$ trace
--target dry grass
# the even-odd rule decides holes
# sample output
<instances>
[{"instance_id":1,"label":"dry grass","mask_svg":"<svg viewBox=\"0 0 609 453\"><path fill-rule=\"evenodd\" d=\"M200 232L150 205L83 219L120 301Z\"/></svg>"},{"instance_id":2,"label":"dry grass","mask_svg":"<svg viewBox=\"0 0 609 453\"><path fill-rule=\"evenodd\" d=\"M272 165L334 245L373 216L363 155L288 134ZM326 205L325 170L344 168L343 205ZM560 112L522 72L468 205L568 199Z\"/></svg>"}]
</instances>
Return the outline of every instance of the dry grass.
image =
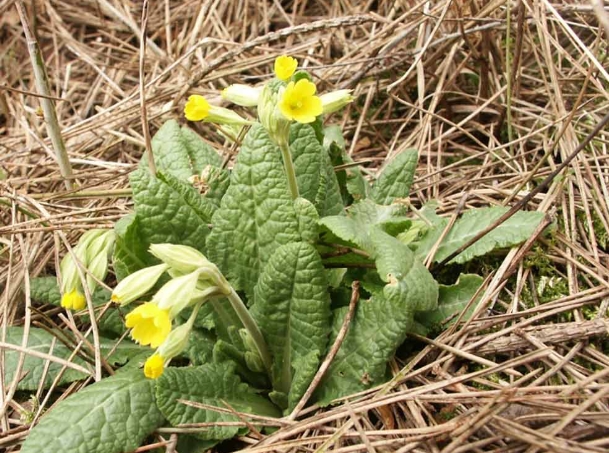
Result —
<instances>
[{"instance_id":1,"label":"dry grass","mask_svg":"<svg viewBox=\"0 0 609 453\"><path fill-rule=\"evenodd\" d=\"M608 38L595 13L592 2L536 0L342 1L161 0L150 2L144 68L145 102L151 134L168 118L179 117L186 93L214 95L231 82L262 83L269 75L270 62L280 53L294 54L316 77L321 89L354 88L359 100L340 118L352 156L373 172L386 158L412 146L420 150L420 165L412 202L418 206L432 198L439 200L441 211L450 216L464 200L466 207L513 204L524 197L576 149L609 109ZM609 264L609 132L605 127L551 184L528 203L528 208L547 212L557 224L551 237L510 250L507 256L495 257L476 318L430 340L412 337L413 353L392 364L393 381L330 409L310 408L262 440L254 433L241 439L247 451L428 452L601 452L609 450L609 358L603 337L608 332ZM131 209L126 175L136 167L146 144L140 107L141 2L110 0L39 0L28 3L30 18L45 59L63 137L74 171L75 190L66 191L41 115L20 20L11 0L0 1L0 165L4 176L0 182L0 314L4 325L35 325L52 319L66 329L73 322L49 306L30 311L29 279L53 271L65 248L87 228L108 228ZM19 420L18 409L28 397L14 392L14 383L1 381L0 446L16 452L28 429ZM79 389L83 382L52 390L60 399ZM177 428L158 432L157 446L165 446ZM199 130L222 150L222 140L204 125ZM49 407L47 390L36 394Z\"/></svg>"}]
</instances>

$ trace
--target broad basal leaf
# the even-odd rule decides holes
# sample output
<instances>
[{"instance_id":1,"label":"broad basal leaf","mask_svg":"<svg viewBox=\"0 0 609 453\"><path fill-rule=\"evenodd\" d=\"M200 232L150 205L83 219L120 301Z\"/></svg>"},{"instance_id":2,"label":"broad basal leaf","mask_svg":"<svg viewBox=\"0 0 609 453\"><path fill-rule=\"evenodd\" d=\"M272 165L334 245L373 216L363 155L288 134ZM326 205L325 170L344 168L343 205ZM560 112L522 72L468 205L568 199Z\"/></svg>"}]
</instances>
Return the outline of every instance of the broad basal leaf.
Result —
<instances>
[{"instance_id":1,"label":"broad basal leaf","mask_svg":"<svg viewBox=\"0 0 609 453\"><path fill-rule=\"evenodd\" d=\"M31 327L29 331L27 349L33 351L51 355L64 360L68 359L72 353L71 349L67 347L50 333L40 328ZM47 360L24 354L24 362L20 373L26 375L18 384L18 390L35 390L39 387ZM8 383L12 382L18 363L20 352L7 349L4 352L4 382ZM6 342L12 344L21 346L24 332L23 327L6 327ZM43 384L43 388L48 388L64 366L59 363L55 362L50 362ZM59 385L65 384L88 376L79 371L66 367L59 381ZM75 357L71 362L87 369L87 364L80 357Z\"/></svg>"},{"instance_id":2,"label":"broad basal leaf","mask_svg":"<svg viewBox=\"0 0 609 453\"><path fill-rule=\"evenodd\" d=\"M231 175L231 184L222 200L221 206L212 218L213 228L207 242L208 259L218 265L236 289L245 291L248 296L252 296L259 273L274 251L281 245L308 239L302 237L299 220L288 190L280 152L261 125L254 125L245 138L235 166Z\"/></svg>"},{"instance_id":3,"label":"broad basal leaf","mask_svg":"<svg viewBox=\"0 0 609 453\"><path fill-rule=\"evenodd\" d=\"M330 304L324 270L319 255L311 245L304 243L295 243L281 246L273 255L264 269L255 290L255 302L253 313L267 341L273 360L273 387L275 391L287 394L292 405L296 404L317 370L320 358L325 353L330 327ZM292 386L296 372L300 372L298 392Z\"/></svg>"},{"instance_id":4,"label":"broad basal leaf","mask_svg":"<svg viewBox=\"0 0 609 453\"><path fill-rule=\"evenodd\" d=\"M322 218L319 223L330 231L333 235L346 242L367 252L371 252L373 248L369 238L369 232L372 227L376 227L391 232L402 229L411 221L405 217L405 207L397 205L385 206L376 204L369 200L363 200L350 208L346 216L330 216Z\"/></svg>"},{"instance_id":5,"label":"broad basal leaf","mask_svg":"<svg viewBox=\"0 0 609 453\"><path fill-rule=\"evenodd\" d=\"M203 251L206 237L209 231L208 222L208 213L203 207L202 197L190 184L181 182L167 175L156 178L145 169L140 169L130 174L130 183L132 188L136 214L139 225L140 238L146 246L152 243L170 243L187 245Z\"/></svg>"},{"instance_id":6,"label":"broad basal leaf","mask_svg":"<svg viewBox=\"0 0 609 453\"><path fill-rule=\"evenodd\" d=\"M352 394L380 384L385 381L387 363L393 356L397 348L403 341L412 324L412 314L396 306L380 295L367 300L360 300L355 315L350 324L348 333L337 355L331 364L314 395L317 402L323 406L328 405L332 400ZM348 309L344 307L334 311L334 321L330 344L334 343Z\"/></svg>"},{"instance_id":7,"label":"broad basal leaf","mask_svg":"<svg viewBox=\"0 0 609 453\"><path fill-rule=\"evenodd\" d=\"M370 227L367 242L371 256L374 258L379 278L386 283L382 291L374 290L371 299L359 303L345 339L317 391L317 396L320 404L327 404L334 399L380 384L384 380L386 365L413 326L415 312L436 309L438 297L438 287L434 278L408 247L383 231L378 227ZM335 311L331 343L336 336L346 313L345 308Z\"/></svg>"},{"instance_id":8,"label":"broad basal leaf","mask_svg":"<svg viewBox=\"0 0 609 453\"><path fill-rule=\"evenodd\" d=\"M332 215L341 213L343 209L343 204L337 180L327 152L320 143L312 126L307 124L296 123L291 126L290 133L290 149L295 168L299 188L300 196L313 203L321 216Z\"/></svg>"},{"instance_id":9,"label":"broad basal leaf","mask_svg":"<svg viewBox=\"0 0 609 453\"><path fill-rule=\"evenodd\" d=\"M30 295L32 300L37 302L59 306L61 302L61 295L57 281L57 277L53 276L49 276L47 277L39 277L31 279L30 284Z\"/></svg>"},{"instance_id":10,"label":"broad basal leaf","mask_svg":"<svg viewBox=\"0 0 609 453\"><path fill-rule=\"evenodd\" d=\"M520 211L491 231L456 257L449 262L454 263L464 263L478 256L484 255L496 249L510 247L520 244L529 238L542 220L545 215L541 212ZM441 262L498 219L510 209L506 207L490 207L467 211L456 222L442 241L434 256L434 262ZM417 256L422 260L424 259L437 241L448 223L448 218L435 217L432 221L433 225L418 243L415 243Z\"/></svg>"},{"instance_id":11,"label":"broad basal leaf","mask_svg":"<svg viewBox=\"0 0 609 453\"><path fill-rule=\"evenodd\" d=\"M336 172L336 176L342 196L346 200L354 202L360 201L368 196L369 189L369 185L358 166L349 166L349 164L353 164L354 162L345 150L345 143L342 131L340 127L336 125L331 125L324 129L323 147L328 153L331 159L331 163L334 167L345 166L345 168Z\"/></svg>"},{"instance_id":12,"label":"broad basal leaf","mask_svg":"<svg viewBox=\"0 0 609 453\"><path fill-rule=\"evenodd\" d=\"M152 149L157 169L184 181L192 175L201 173L207 165L218 167L221 165L221 159L217 152L192 130L185 126L180 127L177 121L169 120L158 130L152 140ZM145 154L140 165L147 166Z\"/></svg>"},{"instance_id":13,"label":"broad basal leaf","mask_svg":"<svg viewBox=\"0 0 609 453\"><path fill-rule=\"evenodd\" d=\"M41 418L40 423L31 430L21 449L22 453L120 453L134 451L147 436L163 423L163 417L156 406L154 396L154 381L146 379L140 369L129 372L120 373L95 383L63 400Z\"/></svg>"},{"instance_id":14,"label":"broad basal leaf","mask_svg":"<svg viewBox=\"0 0 609 453\"><path fill-rule=\"evenodd\" d=\"M481 276L474 274L462 274L454 285L439 285L439 291L438 306L435 310L418 312L415 317L417 321L428 329L450 325L457 319L481 286L484 280ZM477 305L477 300L471 304L469 309L461 319L466 322L472 315ZM442 324L447 321L451 322L448 324Z\"/></svg>"},{"instance_id":15,"label":"broad basal leaf","mask_svg":"<svg viewBox=\"0 0 609 453\"><path fill-rule=\"evenodd\" d=\"M239 418L229 413L216 411L209 409L199 409L183 404L179 400L196 402L211 406L227 409L225 402L236 411L274 417L280 416L279 410L269 401L258 394L246 384L241 382L234 372L232 366L221 364L207 364L199 367L183 368L168 368L158 380L156 393L158 406L163 414L173 426L190 423L238 422ZM231 438L237 434L240 428L231 426L211 426L208 430L198 433L197 437L210 440L218 440Z\"/></svg>"},{"instance_id":16,"label":"broad basal leaf","mask_svg":"<svg viewBox=\"0 0 609 453\"><path fill-rule=\"evenodd\" d=\"M113 255L113 266L116 276L119 281L134 272L145 267L155 264L156 260L148 251L149 243L145 239L140 229L140 223L138 217L134 212L122 218L116 222L114 227L116 236L115 245Z\"/></svg>"},{"instance_id":17,"label":"broad basal leaf","mask_svg":"<svg viewBox=\"0 0 609 453\"><path fill-rule=\"evenodd\" d=\"M400 153L385 165L374 185L371 192L371 198L379 204L390 204L397 198L408 198L416 169L418 160L418 152L415 150L407 150Z\"/></svg>"}]
</instances>

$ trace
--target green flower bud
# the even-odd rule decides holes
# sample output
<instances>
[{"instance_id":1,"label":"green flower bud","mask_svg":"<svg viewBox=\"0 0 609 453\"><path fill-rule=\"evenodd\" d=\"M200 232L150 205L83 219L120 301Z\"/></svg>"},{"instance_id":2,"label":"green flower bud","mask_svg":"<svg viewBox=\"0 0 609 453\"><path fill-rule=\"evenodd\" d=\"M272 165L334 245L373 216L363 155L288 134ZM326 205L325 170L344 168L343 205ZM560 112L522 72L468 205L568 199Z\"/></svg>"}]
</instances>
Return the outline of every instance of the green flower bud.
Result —
<instances>
[{"instance_id":1,"label":"green flower bud","mask_svg":"<svg viewBox=\"0 0 609 453\"><path fill-rule=\"evenodd\" d=\"M183 245L167 244L151 244L149 251L156 257L165 263L170 266L171 270L174 270L181 274L190 273L201 267L205 267L213 264L203 255L197 250L191 247Z\"/></svg>"},{"instance_id":2,"label":"green flower bud","mask_svg":"<svg viewBox=\"0 0 609 453\"><path fill-rule=\"evenodd\" d=\"M241 106L250 107L258 105L262 89L248 86L249 85L237 84L233 84L224 89L221 94L221 97L233 103Z\"/></svg>"},{"instance_id":3,"label":"green flower bud","mask_svg":"<svg viewBox=\"0 0 609 453\"><path fill-rule=\"evenodd\" d=\"M169 267L166 263L142 269L131 274L122 280L116 287L112 293L111 300L114 302L124 306L136 300L148 292L156 283L161 276Z\"/></svg>"},{"instance_id":4,"label":"green flower bud","mask_svg":"<svg viewBox=\"0 0 609 453\"><path fill-rule=\"evenodd\" d=\"M352 90L342 89L343 90L338 90L321 95L320 97L322 104L323 113L326 114L332 113L341 109L350 103L355 99L351 94Z\"/></svg>"},{"instance_id":5,"label":"green flower bud","mask_svg":"<svg viewBox=\"0 0 609 453\"><path fill-rule=\"evenodd\" d=\"M290 122L280 111L278 107L280 96L273 85L267 83L264 87L258 105L258 115L261 123L268 132L272 140L278 144L283 144L288 143Z\"/></svg>"},{"instance_id":6,"label":"green flower bud","mask_svg":"<svg viewBox=\"0 0 609 453\"><path fill-rule=\"evenodd\" d=\"M90 248L95 244L94 249L96 250L101 247L106 243L105 236L109 230L94 229L84 233L79 240L77 245L72 249L72 253L67 253L62 260L60 264L61 283L60 288L60 293L65 294L70 293L76 290L80 292L83 291L77 264L75 259L85 267L88 268L94 256L89 253ZM96 266L98 272L102 273L103 263L97 261ZM112 240L111 245L113 242L113 235Z\"/></svg>"},{"instance_id":7,"label":"green flower bud","mask_svg":"<svg viewBox=\"0 0 609 453\"><path fill-rule=\"evenodd\" d=\"M86 276L87 285L90 293L92 293L100 280L102 283L107 274L108 266L108 258L107 253L101 253L94 257L91 261L88 266L88 272Z\"/></svg>"},{"instance_id":8,"label":"green flower bud","mask_svg":"<svg viewBox=\"0 0 609 453\"><path fill-rule=\"evenodd\" d=\"M173 319L185 308L190 304L194 292L196 288L200 273L199 269L186 275L172 279L161 288L153 297L152 302L157 304L160 309L169 310L169 316Z\"/></svg>"},{"instance_id":9,"label":"green flower bud","mask_svg":"<svg viewBox=\"0 0 609 453\"><path fill-rule=\"evenodd\" d=\"M180 354L186 348L193 325L188 322L177 327L171 331L166 339L159 347L157 352L164 360L168 360Z\"/></svg>"}]
</instances>

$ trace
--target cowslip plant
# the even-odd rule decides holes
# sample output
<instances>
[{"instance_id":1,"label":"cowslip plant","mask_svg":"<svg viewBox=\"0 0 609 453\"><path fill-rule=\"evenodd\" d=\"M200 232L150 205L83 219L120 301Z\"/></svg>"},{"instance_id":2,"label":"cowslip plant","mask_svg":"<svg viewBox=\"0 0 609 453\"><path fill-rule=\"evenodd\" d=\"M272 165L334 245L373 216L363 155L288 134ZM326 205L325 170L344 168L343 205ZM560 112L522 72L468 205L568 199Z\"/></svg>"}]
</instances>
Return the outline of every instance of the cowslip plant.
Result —
<instances>
[{"instance_id":1,"label":"cowslip plant","mask_svg":"<svg viewBox=\"0 0 609 453\"><path fill-rule=\"evenodd\" d=\"M309 401L324 406L339 398L382 384L388 379L388 363L409 332L426 333L447 325L469 304L468 317L473 311L471 301L484 281L480 275L462 275L454 285L439 285L424 263L443 261L504 213L507 208L497 207L466 211L446 233L448 219L437 215L433 201L410 216L407 201L418 161L417 150L406 150L387 162L371 186L347 155L339 128L323 125L322 116L338 111L354 100L349 89L319 94L310 74L297 70L297 60L286 55L275 60L275 77L263 86L229 85L221 97L242 107L257 107L257 119L242 116L227 108L212 105L200 95L190 95L184 110L187 120L214 123L230 137L244 136L232 171L223 168L219 154L190 129L171 119L154 136L152 146L158 173L152 175L145 164L130 175L135 211L118 222L112 235L112 265L119 282L107 298L116 303L114 310L129 310L124 320L139 354L114 376L103 379L59 403L31 432L23 446L22 453L54 451L116 453L133 449L165 421L171 425L206 423L195 435L199 450L248 431L234 411L274 418L292 412L305 394L343 324L354 280L361 283L360 299L341 346ZM540 212L520 212L450 261L457 266L496 249L514 246L529 238L544 217ZM82 371L72 370L68 382L84 377ZM81 289L62 282L62 294ZM89 267L95 259L83 255L82 264ZM7 353L5 360L9 366L17 359ZM184 404L184 400L202 404L197 407ZM53 433L55 424L63 428Z\"/></svg>"}]
</instances>

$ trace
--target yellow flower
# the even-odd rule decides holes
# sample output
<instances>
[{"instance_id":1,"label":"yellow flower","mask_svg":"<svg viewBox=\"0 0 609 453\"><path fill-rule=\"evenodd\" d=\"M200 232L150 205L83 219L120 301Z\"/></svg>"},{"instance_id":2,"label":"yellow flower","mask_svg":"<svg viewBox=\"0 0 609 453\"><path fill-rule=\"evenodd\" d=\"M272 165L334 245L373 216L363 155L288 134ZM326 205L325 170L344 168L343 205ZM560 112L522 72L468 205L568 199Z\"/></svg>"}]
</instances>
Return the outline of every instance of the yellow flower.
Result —
<instances>
[{"instance_id":1,"label":"yellow flower","mask_svg":"<svg viewBox=\"0 0 609 453\"><path fill-rule=\"evenodd\" d=\"M171 330L171 321L168 310L161 309L154 303L148 302L137 307L126 316L125 321L126 327L132 328L131 337L137 342L143 345L149 345L153 348L159 347L167 337Z\"/></svg>"},{"instance_id":2,"label":"yellow flower","mask_svg":"<svg viewBox=\"0 0 609 453\"><path fill-rule=\"evenodd\" d=\"M275 60L274 67L274 71L277 78L284 81L292 77L297 67L298 63L296 59L292 57L288 56L280 56Z\"/></svg>"},{"instance_id":3,"label":"yellow flower","mask_svg":"<svg viewBox=\"0 0 609 453\"><path fill-rule=\"evenodd\" d=\"M223 125L249 125L253 122L243 118L235 112L229 109L217 106L210 105L204 97L199 95L190 95L184 109L185 117L190 121L203 121L215 123Z\"/></svg>"},{"instance_id":4,"label":"yellow flower","mask_svg":"<svg viewBox=\"0 0 609 453\"><path fill-rule=\"evenodd\" d=\"M190 121L201 121L209 116L210 105L204 97L199 95L191 95L188 99L184 109L184 113L186 118Z\"/></svg>"},{"instance_id":5,"label":"yellow flower","mask_svg":"<svg viewBox=\"0 0 609 453\"><path fill-rule=\"evenodd\" d=\"M322 103L319 97L315 96L316 90L315 84L305 79L302 79L295 83L291 81L285 89L279 103L279 108L282 114L289 120L294 120L301 123L312 123L318 115L323 113Z\"/></svg>"},{"instance_id":6,"label":"yellow flower","mask_svg":"<svg viewBox=\"0 0 609 453\"><path fill-rule=\"evenodd\" d=\"M144 368L144 373L146 377L152 379L156 379L161 376L164 370L164 361L163 357L157 354L154 354L148 358L145 363Z\"/></svg>"},{"instance_id":7,"label":"yellow flower","mask_svg":"<svg viewBox=\"0 0 609 453\"><path fill-rule=\"evenodd\" d=\"M84 295L75 289L71 291L62 295L61 302L61 306L67 309L76 310L80 310L84 308L86 304L86 300Z\"/></svg>"}]
</instances>

